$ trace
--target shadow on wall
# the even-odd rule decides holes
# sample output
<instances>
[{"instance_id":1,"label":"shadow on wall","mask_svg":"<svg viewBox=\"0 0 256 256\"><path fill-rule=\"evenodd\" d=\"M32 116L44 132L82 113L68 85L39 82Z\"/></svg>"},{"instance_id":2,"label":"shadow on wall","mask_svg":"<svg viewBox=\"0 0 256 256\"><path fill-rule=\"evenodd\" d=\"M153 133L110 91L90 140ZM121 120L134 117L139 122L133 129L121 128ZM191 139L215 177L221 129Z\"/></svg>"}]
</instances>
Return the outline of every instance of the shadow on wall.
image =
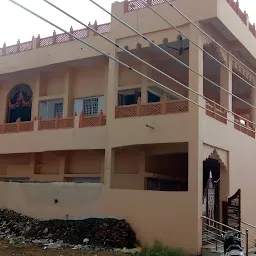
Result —
<instances>
[{"instance_id":1,"label":"shadow on wall","mask_svg":"<svg viewBox=\"0 0 256 256\"><path fill-rule=\"evenodd\" d=\"M101 217L100 209L102 197L102 184L82 183L84 184L70 183L26 183L4 182L0 182L0 193L5 196L0 197L0 208L7 208L28 216L45 220L57 218L58 219L80 219L88 217Z\"/></svg>"}]
</instances>

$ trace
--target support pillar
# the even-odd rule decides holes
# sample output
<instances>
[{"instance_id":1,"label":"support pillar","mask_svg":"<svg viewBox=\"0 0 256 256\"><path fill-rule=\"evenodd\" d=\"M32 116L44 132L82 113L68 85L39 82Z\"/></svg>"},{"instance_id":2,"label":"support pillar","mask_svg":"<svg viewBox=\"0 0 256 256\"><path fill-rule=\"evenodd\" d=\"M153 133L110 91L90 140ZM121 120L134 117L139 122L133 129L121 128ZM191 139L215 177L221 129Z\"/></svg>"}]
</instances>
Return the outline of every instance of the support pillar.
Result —
<instances>
[{"instance_id":1,"label":"support pillar","mask_svg":"<svg viewBox=\"0 0 256 256\"><path fill-rule=\"evenodd\" d=\"M220 66L220 84L222 88L226 90L230 93L232 93L232 74L228 69L232 70L232 60L231 56L228 56L227 61L227 68L225 68L222 66ZM229 94L223 90L220 89L220 105L221 105L226 108L230 111L232 111L232 95Z\"/></svg>"},{"instance_id":2,"label":"support pillar","mask_svg":"<svg viewBox=\"0 0 256 256\"><path fill-rule=\"evenodd\" d=\"M143 103L147 103L148 101L148 94L147 96L148 88L149 80L147 78L143 77L142 78L141 96L141 102ZM144 64L140 64L142 65L142 69L141 72L149 77L151 77L152 69L146 65ZM149 59L148 62L149 63L150 63Z\"/></svg>"},{"instance_id":3,"label":"support pillar","mask_svg":"<svg viewBox=\"0 0 256 256\"><path fill-rule=\"evenodd\" d=\"M38 118L39 114L39 101L41 85L42 75L40 72L36 77L35 86L35 88L33 92L32 106L31 121L34 117Z\"/></svg>"},{"instance_id":4,"label":"support pillar","mask_svg":"<svg viewBox=\"0 0 256 256\"><path fill-rule=\"evenodd\" d=\"M254 87L255 88L251 88L251 104L256 107L256 88ZM252 107L250 107L251 109L251 121L254 123L256 123L256 109ZM254 127L256 127L256 124L254 124Z\"/></svg>"},{"instance_id":5,"label":"support pillar","mask_svg":"<svg viewBox=\"0 0 256 256\"><path fill-rule=\"evenodd\" d=\"M104 184L106 188L111 188L111 179L114 174L115 158L115 151L112 147L112 142L115 135L115 108L117 104L118 93L119 73L119 63L109 59L108 70L108 74L107 93L106 97L107 105L106 103L107 109L106 108L107 117L106 115L107 127L106 125L107 133L107 141L105 151L105 160L104 165L105 163L104 174ZM110 54L118 60L118 56L115 47L112 47Z\"/></svg>"},{"instance_id":6,"label":"support pillar","mask_svg":"<svg viewBox=\"0 0 256 256\"><path fill-rule=\"evenodd\" d=\"M63 109L63 118L68 117L73 115L72 110L72 95L71 88L72 72L71 70L67 70L65 74L64 82L64 86Z\"/></svg>"},{"instance_id":7,"label":"support pillar","mask_svg":"<svg viewBox=\"0 0 256 256\"><path fill-rule=\"evenodd\" d=\"M190 241L191 251L194 254L200 253L202 244L202 202L203 196L202 192L203 188L203 127L203 118L205 114L205 110L190 102L189 103L189 118L191 122L189 125L189 130L190 134L188 154L188 192L190 194L193 207L190 208L189 212L192 226L189 228L195 232L192 240ZM194 70L203 75L203 52L196 46L190 43L189 56L189 66ZM203 95L203 78L199 76L190 70L189 71L189 87L194 90ZM189 25L190 38L203 48L202 36L198 30L193 25ZM205 107L205 100L201 97L190 91L189 92L189 99L198 104Z\"/></svg>"}]
</instances>

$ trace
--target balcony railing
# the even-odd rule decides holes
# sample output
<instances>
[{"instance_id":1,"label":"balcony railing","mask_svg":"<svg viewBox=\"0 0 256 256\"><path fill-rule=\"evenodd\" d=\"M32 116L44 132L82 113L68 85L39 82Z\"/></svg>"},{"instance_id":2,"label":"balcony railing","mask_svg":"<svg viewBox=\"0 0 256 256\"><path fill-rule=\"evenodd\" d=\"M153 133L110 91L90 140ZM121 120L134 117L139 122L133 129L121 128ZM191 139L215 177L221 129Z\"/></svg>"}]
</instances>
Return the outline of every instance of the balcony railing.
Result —
<instances>
[{"instance_id":1,"label":"balcony railing","mask_svg":"<svg viewBox=\"0 0 256 256\"><path fill-rule=\"evenodd\" d=\"M20 118L14 123L6 123L0 124L0 134L11 133L28 132L30 132L34 130L34 119L33 121L25 122L21 122Z\"/></svg>"},{"instance_id":2,"label":"balcony railing","mask_svg":"<svg viewBox=\"0 0 256 256\"><path fill-rule=\"evenodd\" d=\"M16 133L27 132L39 131L50 130L67 129L78 128L95 127L100 126L106 126L106 117L101 110L100 115L92 116L85 116L82 114L78 118L74 113L73 117L61 118L57 116L53 119L42 120L40 117L37 121L36 119L28 122L23 122L19 119L14 123L6 123L0 124L0 134Z\"/></svg>"},{"instance_id":3,"label":"balcony railing","mask_svg":"<svg viewBox=\"0 0 256 256\"><path fill-rule=\"evenodd\" d=\"M168 0L125 0L124 7L124 13L134 11L145 8L148 6L144 3L146 3L150 6L153 6L164 3ZM245 12L247 11L242 11L239 6L239 1L237 0L226 0L234 11L236 12L239 17L248 28L252 34L256 37L256 31L255 24L251 24L249 21L249 18L247 13Z\"/></svg>"},{"instance_id":4,"label":"balcony railing","mask_svg":"<svg viewBox=\"0 0 256 256\"><path fill-rule=\"evenodd\" d=\"M10 55L13 54L26 51L33 50L33 43L35 39L35 49L39 48L58 44L73 41L73 37L72 37L65 33L60 34L56 34L55 30L52 35L48 37L44 38L40 38L40 34L37 38L34 38L30 41L22 43L18 40L17 44L13 45L7 47L5 43L1 49L0 47L0 56ZM107 23L99 25L98 25L96 21L92 26L96 31L102 34L109 33L111 28L111 23ZM69 32L80 39L88 38L87 37L91 35L90 34L88 29L73 30L72 26ZM96 33L92 33L93 36L97 35Z\"/></svg>"},{"instance_id":5,"label":"balcony railing","mask_svg":"<svg viewBox=\"0 0 256 256\"><path fill-rule=\"evenodd\" d=\"M62 129L74 128L75 118L75 114L73 117L63 118L59 118L57 114L55 119L41 120L38 121L38 131L45 130Z\"/></svg>"},{"instance_id":6,"label":"balcony railing","mask_svg":"<svg viewBox=\"0 0 256 256\"><path fill-rule=\"evenodd\" d=\"M182 100L176 100L168 101L167 102L166 97L163 97L160 102L150 103L141 103L141 99L139 97L137 103L138 104L120 106L116 106L115 113L115 117L118 118L138 117L143 116L162 115L180 113L188 112L188 101Z\"/></svg>"},{"instance_id":7,"label":"balcony railing","mask_svg":"<svg viewBox=\"0 0 256 256\"><path fill-rule=\"evenodd\" d=\"M225 124L227 124L227 111L225 109L214 103L206 102L206 114L211 117Z\"/></svg>"},{"instance_id":8,"label":"balcony railing","mask_svg":"<svg viewBox=\"0 0 256 256\"><path fill-rule=\"evenodd\" d=\"M234 121L235 121L234 126L235 129L253 138L255 138L255 128L253 127L253 123L248 121L243 121L243 123L241 122L241 118L240 118L237 116L235 116Z\"/></svg>"},{"instance_id":9,"label":"balcony railing","mask_svg":"<svg viewBox=\"0 0 256 256\"><path fill-rule=\"evenodd\" d=\"M106 117L101 110L98 116L84 116L82 112L80 115L79 126L79 128L90 127L105 126L106 124Z\"/></svg>"}]
</instances>

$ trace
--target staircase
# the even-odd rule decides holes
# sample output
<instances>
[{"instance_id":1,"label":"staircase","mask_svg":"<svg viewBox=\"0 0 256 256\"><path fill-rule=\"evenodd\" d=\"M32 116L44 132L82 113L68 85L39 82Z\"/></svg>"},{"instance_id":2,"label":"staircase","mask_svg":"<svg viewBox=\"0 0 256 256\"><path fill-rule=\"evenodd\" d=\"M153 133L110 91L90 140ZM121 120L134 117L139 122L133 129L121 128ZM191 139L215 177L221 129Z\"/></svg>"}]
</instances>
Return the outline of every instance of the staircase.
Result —
<instances>
[{"instance_id":1,"label":"staircase","mask_svg":"<svg viewBox=\"0 0 256 256\"><path fill-rule=\"evenodd\" d=\"M245 256L255 256L254 252L256 251L255 245L256 237L256 227L245 222L241 222L242 226L241 231L235 229L224 224L204 216L202 216L203 228L202 240L203 244L202 249L202 256L224 256L224 245L222 240L222 236L228 231L234 231L240 234L241 243L244 250Z\"/></svg>"}]
</instances>

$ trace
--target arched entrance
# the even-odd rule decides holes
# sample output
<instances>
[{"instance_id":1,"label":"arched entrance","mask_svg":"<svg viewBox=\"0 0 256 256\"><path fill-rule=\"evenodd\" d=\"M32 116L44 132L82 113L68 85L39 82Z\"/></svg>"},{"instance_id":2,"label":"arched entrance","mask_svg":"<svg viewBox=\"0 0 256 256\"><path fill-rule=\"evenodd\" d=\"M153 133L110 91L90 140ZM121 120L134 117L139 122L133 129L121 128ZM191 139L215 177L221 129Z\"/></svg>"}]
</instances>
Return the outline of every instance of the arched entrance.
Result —
<instances>
[{"instance_id":1,"label":"arched entrance","mask_svg":"<svg viewBox=\"0 0 256 256\"><path fill-rule=\"evenodd\" d=\"M8 123L12 123L16 122L19 118L23 121L30 121L31 119L32 99L32 95L33 93L30 87L26 84L18 84L9 92L7 101L8 103L7 121Z\"/></svg>"},{"instance_id":2,"label":"arched entrance","mask_svg":"<svg viewBox=\"0 0 256 256\"><path fill-rule=\"evenodd\" d=\"M214 220L222 222L222 201L225 201L226 199L229 195L229 177L227 168L218 154L217 150L215 148L213 151L203 163L203 194L204 196L203 201L203 205L205 202L205 198L207 194L207 190L210 182L212 183L214 190L214 211L213 216L211 216ZM208 218L207 214L209 213L205 213Z\"/></svg>"}]
</instances>

